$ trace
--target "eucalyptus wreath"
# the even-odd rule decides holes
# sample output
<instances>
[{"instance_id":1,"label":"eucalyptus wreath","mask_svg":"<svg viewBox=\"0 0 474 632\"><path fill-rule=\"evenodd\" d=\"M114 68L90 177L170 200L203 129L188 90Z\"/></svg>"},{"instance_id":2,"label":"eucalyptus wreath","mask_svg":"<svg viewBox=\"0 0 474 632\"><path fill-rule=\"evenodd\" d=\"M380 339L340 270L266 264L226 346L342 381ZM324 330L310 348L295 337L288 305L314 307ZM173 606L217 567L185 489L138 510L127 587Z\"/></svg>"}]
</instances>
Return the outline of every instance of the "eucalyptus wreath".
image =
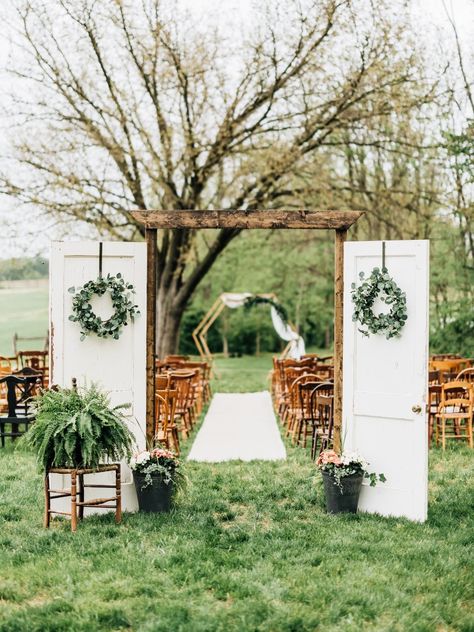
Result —
<instances>
[{"instance_id":1,"label":"eucalyptus wreath","mask_svg":"<svg viewBox=\"0 0 474 632\"><path fill-rule=\"evenodd\" d=\"M406 295L389 275L387 268L380 269L375 267L366 279L363 271L359 273L361 284L357 287L355 283L351 283L352 291L352 300L354 304L353 321L358 322L367 329L358 328L363 335L383 333L387 339L400 336L407 319L407 310ZM390 312L376 315L373 311L373 305L378 296L382 302L390 306Z\"/></svg>"},{"instance_id":2,"label":"eucalyptus wreath","mask_svg":"<svg viewBox=\"0 0 474 632\"><path fill-rule=\"evenodd\" d=\"M69 288L69 293L74 294L72 301L73 313L69 316L69 320L81 324L81 340L91 333L95 333L98 337L119 339L123 326L127 326L129 317L133 322L134 317L140 314L138 307L132 301L132 296L135 292L133 285L125 281L120 273L114 276L109 274L105 277L98 277L95 281L91 280L78 289L74 287ZM110 319L104 320L94 313L90 301L94 295L103 296L109 290L114 311Z\"/></svg>"}]
</instances>

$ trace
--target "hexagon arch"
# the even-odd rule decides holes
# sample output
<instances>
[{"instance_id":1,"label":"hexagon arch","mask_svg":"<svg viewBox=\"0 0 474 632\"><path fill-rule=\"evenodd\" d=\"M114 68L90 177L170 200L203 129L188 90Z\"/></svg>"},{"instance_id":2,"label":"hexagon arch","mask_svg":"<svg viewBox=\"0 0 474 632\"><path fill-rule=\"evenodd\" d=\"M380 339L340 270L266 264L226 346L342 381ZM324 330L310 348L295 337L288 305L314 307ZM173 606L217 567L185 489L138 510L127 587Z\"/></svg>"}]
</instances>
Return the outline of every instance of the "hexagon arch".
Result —
<instances>
[{"instance_id":1,"label":"hexagon arch","mask_svg":"<svg viewBox=\"0 0 474 632\"><path fill-rule=\"evenodd\" d=\"M255 297L277 301L276 295L272 293L263 294L241 293L222 293L217 299L194 330L192 336L201 357L212 364L213 359L213 355L207 343L207 333L213 324L224 310L226 308L235 309L239 307L243 307L248 299ZM292 324L284 321L273 305L270 305L270 312L273 325L276 332L287 344L281 356L282 357L290 357L298 359L305 353L305 344L303 339Z\"/></svg>"}]
</instances>

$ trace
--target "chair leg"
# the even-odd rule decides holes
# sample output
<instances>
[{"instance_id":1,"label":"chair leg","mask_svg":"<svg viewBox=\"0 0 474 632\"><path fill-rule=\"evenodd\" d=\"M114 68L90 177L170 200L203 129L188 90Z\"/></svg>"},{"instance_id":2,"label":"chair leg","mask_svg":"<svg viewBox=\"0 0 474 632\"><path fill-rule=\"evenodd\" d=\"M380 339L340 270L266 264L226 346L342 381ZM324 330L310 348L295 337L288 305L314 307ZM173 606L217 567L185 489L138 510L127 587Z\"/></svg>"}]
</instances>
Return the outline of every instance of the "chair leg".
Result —
<instances>
[{"instance_id":1,"label":"chair leg","mask_svg":"<svg viewBox=\"0 0 474 632\"><path fill-rule=\"evenodd\" d=\"M446 446L446 423L444 417L443 417L441 421L442 425L441 429L442 437L442 447L443 451L445 450Z\"/></svg>"},{"instance_id":2,"label":"chair leg","mask_svg":"<svg viewBox=\"0 0 474 632\"><path fill-rule=\"evenodd\" d=\"M79 474L78 476L79 488L79 499L80 503L83 503L85 499L84 480L84 474ZM80 521L83 520L84 514L84 506L81 504L79 504L78 511L78 517Z\"/></svg>"},{"instance_id":3,"label":"chair leg","mask_svg":"<svg viewBox=\"0 0 474 632\"><path fill-rule=\"evenodd\" d=\"M50 494L49 479L49 475L47 472L44 479L45 506L44 521L44 525L45 529L50 527L50 513L51 505Z\"/></svg>"},{"instance_id":4,"label":"chair leg","mask_svg":"<svg viewBox=\"0 0 474 632\"><path fill-rule=\"evenodd\" d=\"M115 472L116 499L116 506L115 521L118 525L121 521L122 517L121 494L121 468L119 464Z\"/></svg>"},{"instance_id":5,"label":"chair leg","mask_svg":"<svg viewBox=\"0 0 474 632\"><path fill-rule=\"evenodd\" d=\"M77 530L77 491L76 470L71 471L71 531L74 532Z\"/></svg>"}]
</instances>

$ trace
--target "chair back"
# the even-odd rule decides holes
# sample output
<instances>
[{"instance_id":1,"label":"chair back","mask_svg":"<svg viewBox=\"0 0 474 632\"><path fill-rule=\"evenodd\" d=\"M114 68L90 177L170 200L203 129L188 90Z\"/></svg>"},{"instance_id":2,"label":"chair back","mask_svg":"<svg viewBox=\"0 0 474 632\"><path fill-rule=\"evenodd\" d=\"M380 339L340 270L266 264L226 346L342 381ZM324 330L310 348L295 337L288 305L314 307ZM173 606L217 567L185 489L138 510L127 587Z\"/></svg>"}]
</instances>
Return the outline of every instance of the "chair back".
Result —
<instances>
[{"instance_id":1,"label":"chair back","mask_svg":"<svg viewBox=\"0 0 474 632\"><path fill-rule=\"evenodd\" d=\"M461 413L465 412L472 416L472 410L474 403L473 387L469 382L453 381L442 385L441 394L441 398L439 408L440 412L447 412L447 408L450 413Z\"/></svg>"},{"instance_id":2,"label":"chair back","mask_svg":"<svg viewBox=\"0 0 474 632\"><path fill-rule=\"evenodd\" d=\"M13 365L12 358L1 356L0 357L0 376L5 375L11 375L14 371Z\"/></svg>"},{"instance_id":3,"label":"chair back","mask_svg":"<svg viewBox=\"0 0 474 632\"><path fill-rule=\"evenodd\" d=\"M43 370L46 366L47 359L48 355L47 351L42 350L40 351L22 351L18 352L18 363L21 368L29 367L36 370Z\"/></svg>"},{"instance_id":4,"label":"chair back","mask_svg":"<svg viewBox=\"0 0 474 632\"><path fill-rule=\"evenodd\" d=\"M157 435L159 430L163 431L165 437L168 430L168 428L174 421L176 412L177 392L175 389L168 389L155 392L155 435Z\"/></svg>"},{"instance_id":5,"label":"chair back","mask_svg":"<svg viewBox=\"0 0 474 632\"><path fill-rule=\"evenodd\" d=\"M468 382L472 384L474 384L474 368L467 368L459 372L459 373L456 377L456 381L463 381Z\"/></svg>"},{"instance_id":6,"label":"chair back","mask_svg":"<svg viewBox=\"0 0 474 632\"><path fill-rule=\"evenodd\" d=\"M333 420L333 407L334 401L332 396L318 395L318 391L316 388L312 398L312 402L318 427L321 433L327 435L328 439L332 440Z\"/></svg>"},{"instance_id":7,"label":"chair back","mask_svg":"<svg viewBox=\"0 0 474 632\"><path fill-rule=\"evenodd\" d=\"M167 373L164 373L156 375L155 380L155 390L165 390L169 388L170 384L170 375Z\"/></svg>"},{"instance_id":8,"label":"chair back","mask_svg":"<svg viewBox=\"0 0 474 632\"><path fill-rule=\"evenodd\" d=\"M27 376L11 375L5 376L0 378L0 386L5 384L6 390L8 409L8 417L17 417L19 412L23 413L23 416L27 416L29 403L32 397L36 394L38 386L41 380L41 376L37 374Z\"/></svg>"}]
</instances>

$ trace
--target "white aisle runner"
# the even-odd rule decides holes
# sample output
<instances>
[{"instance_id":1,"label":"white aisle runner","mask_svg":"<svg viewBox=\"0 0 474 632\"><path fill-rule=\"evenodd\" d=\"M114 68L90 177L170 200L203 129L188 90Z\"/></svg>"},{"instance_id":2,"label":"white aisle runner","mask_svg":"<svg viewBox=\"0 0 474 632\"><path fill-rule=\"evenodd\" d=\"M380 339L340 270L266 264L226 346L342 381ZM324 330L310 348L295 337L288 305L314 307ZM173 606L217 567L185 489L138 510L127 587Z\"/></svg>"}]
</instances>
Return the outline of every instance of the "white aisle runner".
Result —
<instances>
[{"instance_id":1,"label":"white aisle runner","mask_svg":"<svg viewBox=\"0 0 474 632\"><path fill-rule=\"evenodd\" d=\"M286 459L286 451L281 438L273 410L270 394L268 391L256 393L218 393L214 396L202 426L199 431L188 456L188 460L212 462L218 462L232 460L275 460Z\"/></svg>"}]
</instances>

